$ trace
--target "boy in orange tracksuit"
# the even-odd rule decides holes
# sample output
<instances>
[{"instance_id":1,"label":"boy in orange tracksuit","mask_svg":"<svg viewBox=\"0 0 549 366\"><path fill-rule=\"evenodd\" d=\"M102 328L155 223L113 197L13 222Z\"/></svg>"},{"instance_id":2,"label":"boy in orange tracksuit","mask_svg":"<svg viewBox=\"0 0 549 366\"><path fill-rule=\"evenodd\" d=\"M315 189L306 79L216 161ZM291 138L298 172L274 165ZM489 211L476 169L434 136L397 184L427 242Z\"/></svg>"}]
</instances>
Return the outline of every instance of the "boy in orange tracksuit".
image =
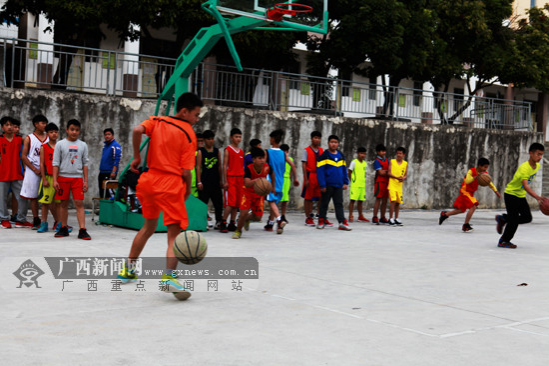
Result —
<instances>
[{"instance_id":1,"label":"boy in orange tracksuit","mask_svg":"<svg viewBox=\"0 0 549 366\"><path fill-rule=\"evenodd\" d=\"M479 158L476 168L470 168L461 185L460 194L455 201L453 207L455 209L449 212L445 211L442 211L439 218L439 226L450 216L451 216L463 213L467 210L469 210L465 218L464 224L462 227L463 232L472 232L473 228L469 223L478 205L478 202L474 196L474 194L478 188L478 177L485 172L486 172L490 164L488 159L484 158ZM491 181L489 186L500 199L501 195Z\"/></svg>"},{"instance_id":2,"label":"boy in orange tracksuit","mask_svg":"<svg viewBox=\"0 0 549 366\"><path fill-rule=\"evenodd\" d=\"M201 108L203 104L199 97L191 93L185 93L179 97L176 107L177 111L176 116L152 117L133 129L133 148L134 156L131 166L132 171L137 172L141 162L139 147L141 143L142 134L146 134L150 139L147 157L148 170L141 175L137 188L137 196L142 205L142 210L145 221L144 225L134 238L130 252L128 262L119 273L118 278L125 282L137 280L135 263L145 246L148 240L155 232L160 212L163 212L164 223L167 227L168 246L166 256L166 269L162 277L161 289L166 292L178 293L177 299L184 300L192 295L178 281L175 271L178 261L173 252L173 244L178 234L188 226L188 218L185 206L185 202L191 193L191 171L195 168L197 144L196 137L192 127L198 120Z\"/></svg>"}]
</instances>

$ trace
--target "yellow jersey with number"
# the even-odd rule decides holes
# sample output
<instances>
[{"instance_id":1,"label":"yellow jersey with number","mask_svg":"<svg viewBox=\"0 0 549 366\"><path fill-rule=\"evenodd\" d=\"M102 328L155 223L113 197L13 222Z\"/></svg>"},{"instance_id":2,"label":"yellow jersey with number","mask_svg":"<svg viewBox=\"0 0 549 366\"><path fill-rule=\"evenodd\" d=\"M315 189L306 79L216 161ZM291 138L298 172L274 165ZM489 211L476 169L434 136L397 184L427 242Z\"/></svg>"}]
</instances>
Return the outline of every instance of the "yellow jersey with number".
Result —
<instances>
[{"instance_id":1,"label":"yellow jersey with number","mask_svg":"<svg viewBox=\"0 0 549 366\"><path fill-rule=\"evenodd\" d=\"M406 174L407 166L407 162L403 160L400 165L396 159L392 159L390 163L390 173L397 177L403 176ZM388 189L390 190L402 192L403 182L401 182L397 179L390 177L389 182Z\"/></svg>"}]
</instances>

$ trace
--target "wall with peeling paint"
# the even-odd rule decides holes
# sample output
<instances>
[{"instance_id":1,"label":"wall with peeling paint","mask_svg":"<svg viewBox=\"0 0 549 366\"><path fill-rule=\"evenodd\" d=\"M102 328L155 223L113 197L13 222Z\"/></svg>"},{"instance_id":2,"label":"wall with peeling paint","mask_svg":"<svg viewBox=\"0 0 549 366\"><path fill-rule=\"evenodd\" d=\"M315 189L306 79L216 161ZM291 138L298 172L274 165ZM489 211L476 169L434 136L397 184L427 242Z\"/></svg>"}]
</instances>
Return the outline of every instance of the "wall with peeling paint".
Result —
<instances>
[{"instance_id":1,"label":"wall with peeling paint","mask_svg":"<svg viewBox=\"0 0 549 366\"><path fill-rule=\"evenodd\" d=\"M388 157L393 158L397 147L402 146L409 150L405 158L409 163L408 179L404 185L404 208L449 208L456 197L462 180L468 168L475 166L479 157L487 157L491 162L489 172L501 192L519 164L528 158L528 146L533 142L542 141L542 134L512 131L471 129L455 126L426 125L318 115L208 106L203 109L200 122L194 127L196 131L211 129L216 132L216 146L227 146L231 128L238 127L243 131L243 146L247 151L249 139L256 138L262 139L264 148L269 147L269 132L279 128L287 131L283 142L291 147L290 154L296 161L300 160L303 149L310 143L310 131L319 130L323 135L323 148L327 145L327 137L331 134L337 134L341 140L341 149L349 162L354 158L357 146L365 146L368 152L367 159L369 166L367 207L371 208L373 204L373 161L375 157L375 146L381 142L388 147ZM115 137L123 147L123 164L127 163L131 156L131 129L154 113L156 101L48 91L0 89L0 106L2 115L10 115L22 121L22 132L26 134L32 131L31 117L39 113L45 114L50 121L63 124L74 117L83 123L81 138L88 143L92 162L90 166L90 183L92 190L86 199L87 205L91 204L91 197L97 195L96 179L103 141L102 130L111 126L115 131ZM503 207L489 188L480 188L477 194L481 208ZM301 187L291 189L291 207L302 207ZM541 192L541 170L538 177L532 185L536 191ZM298 175L301 181L301 168Z\"/></svg>"}]
</instances>

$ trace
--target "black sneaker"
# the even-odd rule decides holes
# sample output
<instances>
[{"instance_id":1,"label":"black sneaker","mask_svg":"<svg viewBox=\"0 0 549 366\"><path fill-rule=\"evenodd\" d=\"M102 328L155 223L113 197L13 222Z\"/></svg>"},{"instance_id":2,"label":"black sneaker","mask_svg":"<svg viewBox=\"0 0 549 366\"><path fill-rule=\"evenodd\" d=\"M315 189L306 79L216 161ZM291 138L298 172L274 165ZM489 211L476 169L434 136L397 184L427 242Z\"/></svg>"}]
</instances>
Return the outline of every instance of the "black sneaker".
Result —
<instances>
[{"instance_id":1,"label":"black sneaker","mask_svg":"<svg viewBox=\"0 0 549 366\"><path fill-rule=\"evenodd\" d=\"M264 226L264 230L267 231L273 231L273 226L274 226L272 222L271 221L267 221L269 222Z\"/></svg>"},{"instance_id":2,"label":"black sneaker","mask_svg":"<svg viewBox=\"0 0 549 366\"><path fill-rule=\"evenodd\" d=\"M398 226L397 225L394 219L392 218L390 218L388 222L388 225L394 227Z\"/></svg>"},{"instance_id":3,"label":"black sneaker","mask_svg":"<svg viewBox=\"0 0 549 366\"><path fill-rule=\"evenodd\" d=\"M220 229L219 229L221 233L228 233L227 225L225 220L223 220L220 225Z\"/></svg>"},{"instance_id":4,"label":"black sneaker","mask_svg":"<svg viewBox=\"0 0 549 366\"><path fill-rule=\"evenodd\" d=\"M55 237L67 237L69 236L69 232L67 226L62 226L56 233L54 236Z\"/></svg>"},{"instance_id":5,"label":"black sneaker","mask_svg":"<svg viewBox=\"0 0 549 366\"><path fill-rule=\"evenodd\" d=\"M214 226L214 230L220 230L221 226L221 222L219 220Z\"/></svg>"},{"instance_id":6,"label":"black sneaker","mask_svg":"<svg viewBox=\"0 0 549 366\"><path fill-rule=\"evenodd\" d=\"M447 219L448 219L447 213L446 211L442 211L440 214L439 221L439 225L440 225Z\"/></svg>"},{"instance_id":7,"label":"black sneaker","mask_svg":"<svg viewBox=\"0 0 549 366\"><path fill-rule=\"evenodd\" d=\"M235 221L230 221L229 226L228 224L227 230L231 232L234 232L236 229Z\"/></svg>"},{"instance_id":8,"label":"black sneaker","mask_svg":"<svg viewBox=\"0 0 549 366\"><path fill-rule=\"evenodd\" d=\"M500 239L498 245L498 247L505 248L509 248L514 249L518 247L514 244L510 242L505 242Z\"/></svg>"},{"instance_id":9,"label":"black sneaker","mask_svg":"<svg viewBox=\"0 0 549 366\"><path fill-rule=\"evenodd\" d=\"M283 221L287 224L290 222L286 219L285 215L282 215L281 217L281 221Z\"/></svg>"},{"instance_id":10,"label":"black sneaker","mask_svg":"<svg viewBox=\"0 0 549 366\"><path fill-rule=\"evenodd\" d=\"M81 228L79 231L78 238L84 240L91 240L91 237L87 232L85 228Z\"/></svg>"},{"instance_id":11,"label":"black sneaker","mask_svg":"<svg viewBox=\"0 0 549 366\"><path fill-rule=\"evenodd\" d=\"M497 233L501 235L507 222L506 221L505 217L502 215L497 215L496 214L495 219L497 223L496 228Z\"/></svg>"},{"instance_id":12,"label":"black sneaker","mask_svg":"<svg viewBox=\"0 0 549 366\"><path fill-rule=\"evenodd\" d=\"M33 221L32 230L36 230L40 227L41 223L41 219L38 217L34 217Z\"/></svg>"},{"instance_id":13,"label":"black sneaker","mask_svg":"<svg viewBox=\"0 0 549 366\"><path fill-rule=\"evenodd\" d=\"M462 227L462 231L466 233L474 231L474 230L470 224L464 224Z\"/></svg>"}]
</instances>

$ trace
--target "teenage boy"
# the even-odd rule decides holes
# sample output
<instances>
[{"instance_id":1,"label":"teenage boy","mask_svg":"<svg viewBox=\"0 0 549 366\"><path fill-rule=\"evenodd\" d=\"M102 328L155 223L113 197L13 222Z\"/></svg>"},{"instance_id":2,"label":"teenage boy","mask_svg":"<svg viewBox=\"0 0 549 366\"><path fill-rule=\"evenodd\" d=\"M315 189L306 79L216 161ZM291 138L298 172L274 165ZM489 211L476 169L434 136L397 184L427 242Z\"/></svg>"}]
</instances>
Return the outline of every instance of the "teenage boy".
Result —
<instances>
[{"instance_id":1,"label":"teenage boy","mask_svg":"<svg viewBox=\"0 0 549 366\"><path fill-rule=\"evenodd\" d=\"M345 218L343 206L343 190L348 189L349 179L344 155L338 150L339 142L339 138L335 134L328 137L328 150L324 151L320 156L317 165L317 172L318 182L322 195L317 229L324 229L326 226L326 219L329 202L333 199L337 219L339 223L338 230L352 231Z\"/></svg>"},{"instance_id":2,"label":"teenage boy","mask_svg":"<svg viewBox=\"0 0 549 366\"><path fill-rule=\"evenodd\" d=\"M304 209L306 218L305 225L311 227L315 227L313 208L313 202L317 201L319 206L321 204L319 200L321 196L320 188L318 184L317 173L317 163L319 156L325 151L320 147L322 134L318 131L314 131L310 133L311 143L308 147L304 149L301 161L302 161L303 181L303 190L301 196L304 200ZM327 226L333 225L329 222Z\"/></svg>"},{"instance_id":3,"label":"teenage boy","mask_svg":"<svg viewBox=\"0 0 549 366\"><path fill-rule=\"evenodd\" d=\"M34 132L26 137L23 142L22 159L25 169L25 173L20 195L24 199L30 200L31 209L33 216L33 223L22 223L28 227L29 226L34 230L38 229L41 222L38 211L38 202L37 197L41 179L40 166L40 150L43 144L49 141L45 129L48 122L47 118L42 115L36 115L32 121L34 128ZM25 218L27 211L25 204Z\"/></svg>"},{"instance_id":4,"label":"teenage boy","mask_svg":"<svg viewBox=\"0 0 549 366\"><path fill-rule=\"evenodd\" d=\"M98 179L99 195L101 198L105 198L105 191L103 185L103 181L116 179L122 154L122 150L120 144L114 139L114 131L112 128L108 128L103 131L104 139L104 143L100 165Z\"/></svg>"},{"instance_id":5,"label":"teenage boy","mask_svg":"<svg viewBox=\"0 0 549 366\"><path fill-rule=\"evenodd\" d=\"M242 138L242 134L241 130L237 128L233 128L230 133L230 138L231 144L225 148L223 160L223 170L225 194L225 209L222 222L220 228L220 232L225 233L236 230L235 218L241 202L242 198L244 182L244 154L243 150L239 148ZM226 221L230 214L231 220L228 226Z\"/></svg>"},{"instance_id":6,"label":"teenage boy","mask_svg":"<svg viewBox=\"0 0 549 366\"><path fill-rule=\"evenodd\" d=\"M203 131L204 147L198 149L196 169L197 175L197 187L200 201L201 200L207 205L210 199L214 205L216 223L214 228L219 230L223 217L223 197L222 190L223 186L221 157L219 149L214 146L215 140L215 136L214 132L210 130Z\"/></svg>"},{"instance_id":7,"label":"teenage boy","mask_svg":"<svg viewBox=\"0 0 549 366\"><path fill-rule=\"evenodd\" d=\"M80 228L78 238L84 240L91 240L91 236L87 233L85 225L85 215L83 203L84 195L88 190L88 148L87 144L79 139L81 128L81 123L77 120L73 119L68 121L66 130L67 134L66 138L57 143L54 152L52 164L53 168L53 186L56 191L55 199L62 201L58 205L58 219L61 223L61 226L54 236L58 238L69 236L68 219L68 206L71 193L75 204L78 223Z\"/></svg>"}]
</instances>

